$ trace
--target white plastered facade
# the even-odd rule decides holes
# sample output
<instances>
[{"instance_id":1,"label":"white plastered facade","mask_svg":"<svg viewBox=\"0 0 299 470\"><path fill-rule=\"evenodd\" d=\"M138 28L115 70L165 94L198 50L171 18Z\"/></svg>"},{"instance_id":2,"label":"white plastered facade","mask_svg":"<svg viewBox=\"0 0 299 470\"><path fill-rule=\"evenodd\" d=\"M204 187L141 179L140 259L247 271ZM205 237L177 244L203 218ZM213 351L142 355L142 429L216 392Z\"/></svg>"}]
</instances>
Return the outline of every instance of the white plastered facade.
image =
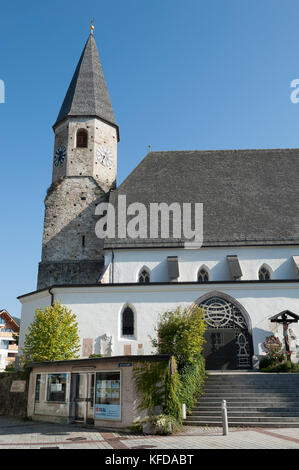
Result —
<instances>
[{"instance_id":1,"label":"white plastered facade","mask_svg":"<svg viewBox=\"0 0 299 470\"><path fill-rule=\"evenodd\" d=\"M162 313L180 306L189 307L203 297L222 296L241 305L248 315L253 346L253 365L257 364L259 359L265 352L263 344L267 336L276 335L283 341L282 328L268 319L286 309L299 314L299 293L296 266L292 257L298 253L297 247L278 247L267 247L202 248L202 250L166 249L128 250L119 250L114 252L113 267L111 261L111 253L107 252L106 261L109 273L106 272L101 284L93 286L52 287L53 300L59 300L76 314L81 342L86 338L93 339L93 353L100 354L121 355L126 354L124 347L130 345L132 354L155 354L150 338L155 336L155 328ZM52 302L48 289L21 297L22 307L22 316L20 340L20 348L22 348L25 333L37 307L43 308ZM225 256L237 253L243 274L241 281L237 282L230 280ZM121 331L122 312L126 306L130 306L134 313L134 336L122 336ZM180 275L178 282L167 282L167 257L171 255L178 256ZM299 361L299 325L290 324L292 359L295 363ZM142 285L137 283L139 270L145 266L150 270L152 284ZM203 265L209 269L210 282L201 284L196 282L197 271ZM258 270L263 264L270 267L272 280L264 282L258 281ZM114 284L109 283L113 268ZM81 357L85 356L81 348ZM109 353L106 347L109 342Z\"/></svg>"}]
</instances>

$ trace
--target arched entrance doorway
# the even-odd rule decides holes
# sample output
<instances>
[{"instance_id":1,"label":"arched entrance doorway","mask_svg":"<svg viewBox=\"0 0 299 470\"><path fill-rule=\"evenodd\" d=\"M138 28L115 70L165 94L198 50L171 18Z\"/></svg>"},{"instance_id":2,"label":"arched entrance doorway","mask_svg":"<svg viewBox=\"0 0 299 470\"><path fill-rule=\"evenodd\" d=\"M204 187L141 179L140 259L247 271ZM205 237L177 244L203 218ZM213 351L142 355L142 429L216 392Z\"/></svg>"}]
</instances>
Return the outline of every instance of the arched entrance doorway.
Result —
<instances>
[{"instance_id":1,"label":"arched entrance doorway","mask_svg":"<svg viewBox=\"0 0 299 470\"><path fill-rule=\"evenodd\" d=\"M204 310L206 327L205 337L206 341L203 348L203 356L205 357L207 370L232 369L248 369L252 367L252 346L251 323L249 315L243 307L234 299L226 294L218 292L213 292L198 299L196 302Z\"/></svg>"}]
</instances>

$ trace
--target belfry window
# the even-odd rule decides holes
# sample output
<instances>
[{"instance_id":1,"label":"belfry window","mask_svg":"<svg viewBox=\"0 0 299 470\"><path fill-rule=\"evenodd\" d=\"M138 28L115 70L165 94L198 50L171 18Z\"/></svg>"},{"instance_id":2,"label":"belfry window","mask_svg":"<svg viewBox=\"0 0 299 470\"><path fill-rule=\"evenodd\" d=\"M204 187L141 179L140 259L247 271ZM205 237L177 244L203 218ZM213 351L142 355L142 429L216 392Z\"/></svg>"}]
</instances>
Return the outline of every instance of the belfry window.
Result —
<instances>
[{"instance_id":1,"label":"belfry window","mask_svg":"<svg viewBox=\"0 0 299 470\"><path fill-rule=\"evenodd\" d=\"M271 279L271 275L270 271L267 267L263 266L262 266L259 271L258 277L259 275L259 280L269 280Z\"/></svg>"},{"instance_id":2,"label":"belfry window","mask_svg":"<svg viewBox=\"0 0 299 470\"><path fill-rule=\"evenodd\" d=\"M122 315L122 335L125 336L129 336L134 335L134 314L133 310L129 307L126 307L123 312Z\"/></svg>"},{"instance_id":3,"label":"belfry window","mask_svg":"<svg viewBox=\"0 0 299 470\"><path fill-rule=\"evenodd\" d=\"M84 129L80 129L77 131L76 140L76 147L79 148L87 148L88 142L88 132Z\"/></svg>"},{"instance_id":4,"label":"belfry window","mask_svg":"<svg viewBox=\"0 0 299 470\"><path fill-rule=\"evenodd\" d=\"M209 274L207 270L208 269L202 268L198 271L198 282L200 283L204 283L209 281Z\"/></svg>"},{"instance_id":5,"label":"belfry window","mask_svg":"<svg viewBox=\"0 0 299 470\"><path fill-rule=\"evenodd\" d=\"M138 276L139 283L144 284L146 284L150 283L150 273L148 269L146 268L142 268L142 269L139 273L139 278Z\"/></svg>"}]
</instances>

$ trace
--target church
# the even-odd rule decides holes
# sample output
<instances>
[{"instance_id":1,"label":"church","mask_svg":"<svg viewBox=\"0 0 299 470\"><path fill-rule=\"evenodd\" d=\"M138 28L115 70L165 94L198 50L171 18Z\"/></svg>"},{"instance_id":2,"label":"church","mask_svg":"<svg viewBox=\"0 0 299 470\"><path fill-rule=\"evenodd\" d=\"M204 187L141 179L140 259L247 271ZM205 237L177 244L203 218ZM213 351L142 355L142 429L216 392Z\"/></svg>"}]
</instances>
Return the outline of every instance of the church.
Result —
<instances>
[{"instance_id":1,"label":"church","mask_svg":"<svg viewBox=\"0 0 299 470\"><path fill-rule=\"evenodd\" d=\"M299 315L299 149L282 149L191 151L150 151L120 185L116 187L117 165L117 148L120 137L120 131L115 119L94 36L91 30L54 125L54 141L52 183L46 194L42 253L36 291L18 296L22 306L19 349L23 347L26 330L32 321L36 308L44 308L59 300L77 315L81 344L80 358L88 358L92 353L106 356L155 355L151 342L160 316L166 311L198 305L205 311L206 341L204 348L207 369L254 370L265 353L264 341L270 336L278 336L283 343L282 326L270 320L283 312ZM134 215L135 207L147 209L147 221L153 205L170 216L172 231L163 232L163 227L145 231L135 226L135 236L130 236L120 225L124 200L128 209L126 215ZM184 231L177 230L183 225L180 209L189 207L189 231L201 222L201 243L192 244ZM293 362L299 362L299 327L294 322L289 329L289 342ZM112 224L119 229L114 237L99 237L96 228L100 226L104 232L112 207L118 215ZM194 213L194 206L202 209Z\"/></svg>"}]
</instances>

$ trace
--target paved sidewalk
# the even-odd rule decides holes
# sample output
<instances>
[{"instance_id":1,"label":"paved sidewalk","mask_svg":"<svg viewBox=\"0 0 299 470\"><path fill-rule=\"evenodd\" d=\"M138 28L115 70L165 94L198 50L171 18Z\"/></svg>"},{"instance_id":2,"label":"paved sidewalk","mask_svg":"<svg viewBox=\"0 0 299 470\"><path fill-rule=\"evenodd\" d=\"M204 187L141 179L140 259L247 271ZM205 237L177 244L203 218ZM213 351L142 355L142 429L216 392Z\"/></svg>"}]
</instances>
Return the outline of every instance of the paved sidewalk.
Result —
<instances>
[{"instance_id":1,"label":"paved sidewalk","mask_svg":"<svg viewBox=\"0 0 299 470\"><path fill-rule=\"evenodd\" d=\"M38 449L45 448L76 449L169 449L177 450L182 449L299 449L299 428L277 428L273 429L253 428L231 428L227 437L223 436L221 428L205 427L186 427L179 434L171 436L138 436L134 434L119 432L109 432L97 429L86 428L76 425L63 425L19 420L14 418L0 416L0 449Z\"/></svg>"}]
</instances>

